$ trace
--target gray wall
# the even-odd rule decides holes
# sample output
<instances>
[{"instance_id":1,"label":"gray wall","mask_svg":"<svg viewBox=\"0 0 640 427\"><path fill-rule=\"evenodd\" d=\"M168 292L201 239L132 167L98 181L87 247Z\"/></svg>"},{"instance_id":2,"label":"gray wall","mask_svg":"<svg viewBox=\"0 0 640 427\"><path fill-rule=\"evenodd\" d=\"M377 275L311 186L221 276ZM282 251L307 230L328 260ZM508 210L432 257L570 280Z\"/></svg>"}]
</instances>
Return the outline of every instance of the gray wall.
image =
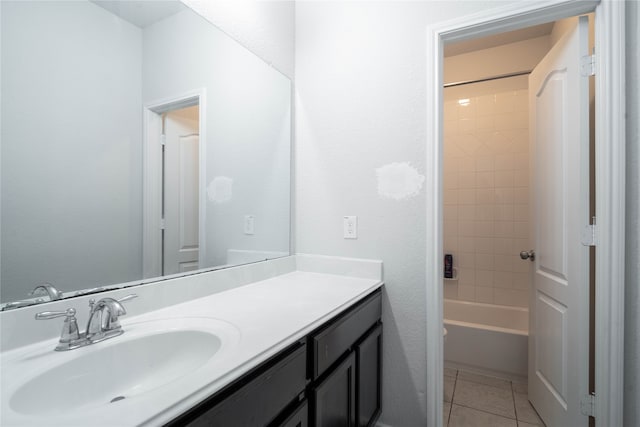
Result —
<instances>
[{"instance_id":1,"label":"gray wall","mask_svg":"<svg viewBox=\"0 0 640 427\"><path fill-rule=\"evenodd\" d=\"M640 87L639 83L640 69L640 58L638 46L640 45L640 4L636 1L626 1L626 21L627 41L626 45L627 65L626 79L627 87L627 161L626 169L627 181L626 196L627 200L626 219L627 238L626 247L626 268L625 277L626 281L625 300L625 373L624 426L640 426L640 352L640 192L640 128L639 124L640 112Z\"/></svg>"},{"instance_id":2,"label":"gray wall","mask_svg":"<svg viewBox=\"0 0 640 427\"><path fill-rule=\"evenodd\" d=\"M227 249L276 251L288 253L289 247L290 103L291 99L290 82L286 77L205 20L191 11L187 10L148 27L143 30L143 102L148 103L175 97L200 88L206 88L206 185L219 176L233 178L232 197L228 202L218 203L207 199L206 192L200 196L206 199L206 253L205 266L227 265ZM255 215L255 235L245 235L243 229L244 215Z\"/></svg>"},{"instance_id":3,"label":"gray wall","mask_svg":"<svg viewBox=\"0 0 640 427\"><path fill-rule=\"evenodd\" d=\"M140 101L141 34L139 29L89 2L2 2L2 254L2 301L21 300L37 283L50 282L63 291L140 279L142 250L141 211L142 177Z\"/></svg>"},{"instance_id":4,"label":"gray wall","mask_svg":"<svg viewBox=\"0 0 640 427\"><path fill-rule=\"evenodd\" d=\"M268 0L219 1L181 0L187 5L209 20L224 32L246 47L269 64L293 80L294 76L295 14L295 2L291 0Z\"/></svg>"}]
</instances>

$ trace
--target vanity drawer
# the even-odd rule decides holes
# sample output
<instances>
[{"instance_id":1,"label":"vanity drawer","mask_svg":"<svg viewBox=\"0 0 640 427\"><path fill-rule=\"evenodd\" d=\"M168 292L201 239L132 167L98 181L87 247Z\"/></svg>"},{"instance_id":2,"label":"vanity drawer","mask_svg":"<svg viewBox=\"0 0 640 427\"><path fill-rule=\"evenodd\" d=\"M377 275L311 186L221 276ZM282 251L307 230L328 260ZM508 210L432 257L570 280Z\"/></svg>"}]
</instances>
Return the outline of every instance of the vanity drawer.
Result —
<instances>
[{"instance_id":1,"label":"vanity drawer","mask_svg":"<svg viewBox=\"0 0 640 427\"><path fill-rule=\"evenodd\" d=\"M217 399L208 410L205 402L205 408L200 409L198 414L193 414L190 420L176 420L175 425L187 425L191 427L218 426L222 427L235 426L265 426L275 419L280 412L300 396L304 391L306 384L306 345L302 345L273 365L230 394L224 396L222 400Z\"/></svg>"},{"instance_id":2,"label":"vanity drawer","mask_svg":"<svg viewBox=\"0 0 640 427\"><path fill-rule=\"evenodd\" d=\"M380 319L381 315L381 292L377 291L372 295L368 297L345 315L339 318L324 329L313 335L310 341L313 355L312 375L314 379L318 378L322 373L342 356L346 352L350 349L352 345Z\"/></svg>"}]
</instances>

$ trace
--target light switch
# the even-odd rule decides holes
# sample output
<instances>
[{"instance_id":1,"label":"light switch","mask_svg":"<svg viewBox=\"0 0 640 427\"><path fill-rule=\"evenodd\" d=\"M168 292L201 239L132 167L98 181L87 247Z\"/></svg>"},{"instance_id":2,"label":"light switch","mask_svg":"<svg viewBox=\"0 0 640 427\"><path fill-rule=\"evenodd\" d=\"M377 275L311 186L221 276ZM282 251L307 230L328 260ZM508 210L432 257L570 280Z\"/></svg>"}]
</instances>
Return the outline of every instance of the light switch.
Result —
<instances>
[{"instance_id":1,"label":"light switch","mask_svg":"<svg viewBox=\"0 0 640 427\"><path fill-rule=\"evenodd\" d=\"M253 235L254 233L254 228L255 216L253 215L245 215L244 218L244 233L248 235Z\"/></svg>"},{"instance_id":2,"label":"light switch","mask_svg":"<svg viewBox=\"0 0 640 427\"><path fill-rule=\"evenodd\" d=\"M357 216L343 216L343 237L346 239L357 239Z\"/></svg>"}]
</instances>

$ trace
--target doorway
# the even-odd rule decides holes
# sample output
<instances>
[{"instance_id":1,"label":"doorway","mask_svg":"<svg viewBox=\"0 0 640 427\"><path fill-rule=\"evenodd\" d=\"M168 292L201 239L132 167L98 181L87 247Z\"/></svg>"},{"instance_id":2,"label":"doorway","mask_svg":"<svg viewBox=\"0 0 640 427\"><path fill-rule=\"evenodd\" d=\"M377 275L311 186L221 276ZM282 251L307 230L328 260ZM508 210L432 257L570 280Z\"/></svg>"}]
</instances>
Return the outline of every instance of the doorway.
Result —
<instances>
[{"instance_id":1,"label":"doorway","mask_svg":"<svg viewBox=\"0 0 640 427\"><path fill-rule=\"evenodd\" d=\"M444 278L444 320L449 332L445 344L445 364L461 368L455 378L445 377L445 403L449 396L452 421L465 416L478 416L481 409L506 423L509 418L535 424L542 423L527 401L531 402L548 425L579 425L586 419L581 410L580 396L588 395L589 326L588 248L582 245L580 223L589 224L589 77L581 70L581 58L589 56L589 21L585 15L445 47L443 239L445 257L453 257L454 280ZM493 379L512 380L512 390L499 390L502 383L472 374L481 372ZM504 397L499 402L468 399L470 393ZM473 328L459 324L462 319L473 322Z\"/></svg>"},{"instance_id":2,"label":"doorway","mask_svg":"<svg viewBox=\"0 0 640 427\"><path fill-rule=\"evenodd\" d=\"M442 212L439 207L442 203L442 82L442 47L444 43L488 35L595 11L596 15L596 67L601 73L596 76L596 90L599 101L595 108L598 124L595 144L599 166L596 170L596 187L599 197L596 203L599 225L593 232L597 237L599 257L597 261L596 289L598 296L596 303L596 399L591 399L598 415L596 422L605 425L619 425L621 421L622 335L616 330L621 321L623 281L611 268L621 268L621 262L611 258L611 253L616 253L624 248L624 231L613 226L613 219L620 215L620 193L624 186L624 177L615 170L624 166L624 122L610 111L623 111L624 93L622 82L624 78L624 63L621 52L624 45L623 33L611 31L623 23L623 6L610 1L576 4L568 1L549 6L538 6L531 4L510 6L430 28L428 33L432 40L428 45L427 57L436 59L428 68L427 80L429 85L427 124L433 143L427 146L427 170L432 170L427 177L427 191L432 191L435 198L427 200L427 275L430 281L427 290L427 395L431 396L427 403L429 425L442 425L442 290L440 285L443 273L442 258ZM589 405L589 399L585 397L585 405ZM600 231L601 225L607 232Z\"/></svg>"},{"instance_id":3,"label":"doorway","mask_svg":"<svg viewBox=\"0 0 640 427\"><path fill-rule=\"evenodd\" d=\"M199 105L192 106L168 111L162 114L162 137L163 142L162 169L162 257L162 275L167 275L197 270L199 254L199 231L198 227L199 191L198 181L199 173Z\"/></svg>"},{"instance_id":4,"label":"doorway","mask_svg":"<svg viewBox=\"0 0 640 427\"><path fill-rule=\"evenodd\" d=\"M203 242L206 200L202 195L205 188L206 168L206 95L203 89L149 104L144 107L144 143L143 278L149 278L197 270L202 264L205 254L205 246Z\"/></svg>"}]
</instances>

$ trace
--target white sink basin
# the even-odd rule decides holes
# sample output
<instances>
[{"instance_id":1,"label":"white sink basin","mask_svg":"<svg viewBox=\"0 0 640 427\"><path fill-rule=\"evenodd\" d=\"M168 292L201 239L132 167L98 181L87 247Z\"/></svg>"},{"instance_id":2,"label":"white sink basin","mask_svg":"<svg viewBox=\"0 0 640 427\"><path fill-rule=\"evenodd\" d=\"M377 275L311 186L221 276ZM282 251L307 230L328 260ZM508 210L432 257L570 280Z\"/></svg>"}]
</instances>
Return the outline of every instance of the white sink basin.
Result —
<instances>
[{"instance_id":1,"label":"white sink basin","mask_svg":"<svg viewBox=\"0 0 640 427\"><path fill-rule=\"evenodd\" d=\"M41 359L38 369L22 381L3 399L9 399L9 406L12 412L28 416L47 416L94 408L106 405L121 405L129 399L140 398L176 381L198 374L198 368L214 363L237 344L239 333L232 325L219 320L207 318L182 318L157 320L123 325L125 333L120 336L82 348L65 352L54 352L52 347L49 354L32 355L31 359ZM42 364L49 358L49 363Z\"/></svg>"}]
</instances>

